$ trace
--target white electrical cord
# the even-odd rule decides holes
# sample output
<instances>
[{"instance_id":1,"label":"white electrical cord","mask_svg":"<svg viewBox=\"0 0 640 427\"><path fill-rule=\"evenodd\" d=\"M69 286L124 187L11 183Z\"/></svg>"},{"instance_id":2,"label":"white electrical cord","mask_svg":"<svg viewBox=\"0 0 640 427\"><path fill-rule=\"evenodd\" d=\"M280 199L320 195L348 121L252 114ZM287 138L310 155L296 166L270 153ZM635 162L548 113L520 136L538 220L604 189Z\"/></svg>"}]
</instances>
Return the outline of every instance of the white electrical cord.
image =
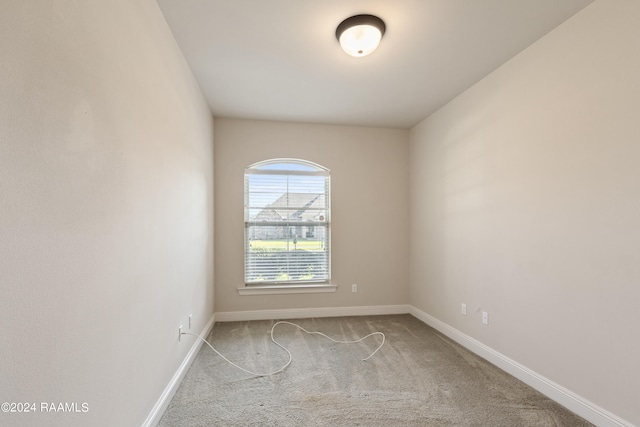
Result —
<instances>
[{"instance_id":1,"label":"white electrical cord","mask_svg":"<svg viewBox=\"0 0 640 427\"><path fill-rule=\"evenodd\" d=\"M197 337L205 343L217 354L230 364L239 369L249 374L261 377L271 376L279 373L283 371L291 364L293 357L289 350L281 344L276 341L274 337L274 329L280 324L286 324L294 326L309 334L319 335L324 337L335 343L348 344L356 343L374 335L382 335L382 341L375 351L362 360L365 361L369 359L378 352L385 342L385 335L381 332L373 332L357 340L351 341L346 341L336 340L320 332L312 331L308 331L297 324L285 321L278 321L271 327L271 338L272 342L287 352L289 358L285 365L276 371L267 374L253 372L241 367L228 359L212 346L209 342L199 335L187 332L180 332L184 335L191 335Z\"/></svg>"}]
</instances>

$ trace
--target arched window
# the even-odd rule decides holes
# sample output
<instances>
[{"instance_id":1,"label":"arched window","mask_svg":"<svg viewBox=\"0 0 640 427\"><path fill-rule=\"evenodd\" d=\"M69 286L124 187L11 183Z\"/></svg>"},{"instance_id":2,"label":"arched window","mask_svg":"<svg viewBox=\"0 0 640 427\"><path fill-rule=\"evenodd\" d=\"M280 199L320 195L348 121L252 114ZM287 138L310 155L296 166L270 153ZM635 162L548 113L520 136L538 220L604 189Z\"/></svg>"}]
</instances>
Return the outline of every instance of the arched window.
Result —
<instances>
[{"instance_id":1,"label":"arched window","mask_svg":"<svg viewBox=\"0 0 640 427\"><path fill-rule=\"evenodd\" d=\"M245 169L244 180L245 264L245 283L249 285L295 283L328 283L330 279L330 174L328 169L308 161L293 159L274 159L253 164Z\"/></svg>"}]
</instances>

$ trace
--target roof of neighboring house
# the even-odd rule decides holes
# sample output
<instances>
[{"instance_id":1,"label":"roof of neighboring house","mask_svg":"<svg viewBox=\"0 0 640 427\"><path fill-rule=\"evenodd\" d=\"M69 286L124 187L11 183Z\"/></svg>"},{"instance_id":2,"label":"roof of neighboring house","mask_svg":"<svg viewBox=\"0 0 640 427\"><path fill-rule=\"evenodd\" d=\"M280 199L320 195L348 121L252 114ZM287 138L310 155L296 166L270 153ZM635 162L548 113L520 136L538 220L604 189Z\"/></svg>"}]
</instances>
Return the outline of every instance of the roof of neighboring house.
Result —
<instances>
[{"instance_id":1,"label":"roof of neighboring house","mask_svg":"<svg viewBox=\"0 0 640 427\"><path fill-rule=\"evenodd\" d=\"M275 201L266 207L255 216L255 220L262 220L266 221L273 220L277 221L289 219L295 221L306 221L317 220L320 214L324 214L326 207L325 194L299 193L288 193L283 195Z\"/></svg>"}]
</instances>

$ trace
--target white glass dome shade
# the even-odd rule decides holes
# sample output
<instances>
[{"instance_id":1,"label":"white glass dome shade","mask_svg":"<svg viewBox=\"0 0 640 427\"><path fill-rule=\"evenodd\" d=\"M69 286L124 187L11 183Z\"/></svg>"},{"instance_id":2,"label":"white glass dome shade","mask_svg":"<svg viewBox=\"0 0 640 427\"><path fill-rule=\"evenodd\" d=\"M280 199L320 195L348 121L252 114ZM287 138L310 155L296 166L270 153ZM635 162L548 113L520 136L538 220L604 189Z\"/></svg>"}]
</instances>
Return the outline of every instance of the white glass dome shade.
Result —
<instances>
[{"instance_id":1,"label":"white glass dome shade","mask_svg":"<svg viewBox=\"0 0 640 427\"><path fill-rule=\"evenodd\" d=\"M357 15L346 19L336 28L336 37L339 41L344 51L348 54L355 57L360 57L365 56L373 52L378 46L386 29L384 22L378 17L371 15Z\"/></svg>"}]
</instances>

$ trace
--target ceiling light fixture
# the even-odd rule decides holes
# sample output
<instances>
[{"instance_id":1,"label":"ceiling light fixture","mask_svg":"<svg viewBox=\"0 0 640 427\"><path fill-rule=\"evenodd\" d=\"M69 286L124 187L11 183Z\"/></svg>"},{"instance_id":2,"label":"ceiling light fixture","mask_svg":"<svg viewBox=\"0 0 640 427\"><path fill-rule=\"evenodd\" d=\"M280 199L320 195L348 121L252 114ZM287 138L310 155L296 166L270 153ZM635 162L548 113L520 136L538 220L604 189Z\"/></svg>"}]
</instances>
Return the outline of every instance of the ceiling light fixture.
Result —
<instances>
[{"instance_id":1,"label":"ceiling light fixture","mask_svg":"<svg viewBox=\"0 0 640 427\"><path fill-rule=\"evenodd\" d=\"M365 56L373 52L378 46L386 29L385 23L378 17L371 15L362 14L353 16L346 19L339 24L336 30L336 37L344 50L348 54L355 57L360 57Z\"/></svg>"}]
</instances>

